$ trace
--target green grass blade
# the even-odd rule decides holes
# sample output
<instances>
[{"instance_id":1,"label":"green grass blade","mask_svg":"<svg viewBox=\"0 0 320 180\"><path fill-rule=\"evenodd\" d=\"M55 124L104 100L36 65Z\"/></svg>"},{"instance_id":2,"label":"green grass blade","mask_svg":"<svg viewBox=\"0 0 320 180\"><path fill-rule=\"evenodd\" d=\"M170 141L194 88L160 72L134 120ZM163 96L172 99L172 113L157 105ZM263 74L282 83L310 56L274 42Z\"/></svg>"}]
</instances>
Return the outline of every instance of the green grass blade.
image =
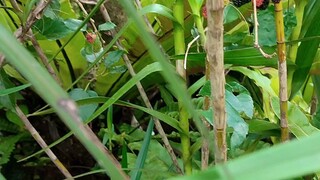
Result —
<instances>
[{"instance_id":1,"label":"green grass blade","mask_svg":"<svg viewBox=\"0 0 320 180\"><path fill-rule=\"evenodd\" d=\"M297 68L293 75L292 80L292 85L290 99L292 99L305 83L308 77L309 73L311 67L319 47L320 41L319 39L313 39L309 41L302 41L298 49L296 62ZM312 16L307 14L305 15L307 20L309 21L304 21L304 23L311 23L308 29L305 29L303 25L301 32L306 31L303 38L311 37L320 35L320 31L318 30L320 26L320 1L316 1L314 4L312 11Z\"/></svg>"},{"instance_id":2,"label":"green grass blade","mask_svg":"<svg viewBox=\"0 0 320 180\"><path fill-rule=\"evenodd\" d=\"M19 91L29 87L32 85L30 84L25 84L23 85L7 89L1 90L0 92L0 96L3 96L11 94Z\"/></svg>"},{"instance_id":3,"label":"green grass blade","mask_svg":"<svg viewBox=\"0 0 320 180\"><path fill-rule=\"evenodd\" d=\"M132 170L132 174L130 179L133 180L140 180L142 172L141 169L143 169L147 155L148 151L148 149L152 135L153 125L154 127L154 121L152 120L150 120L148 126L145 137L143 141L141 149L139 152L136 162L134 170Z\"/></svg>"},{"instance_id":4,"label":"green grass blade","mask_svg":"<svg viewBox=\"0 0 320 180\"><path fill-rule=\"evenodd\" d=\"M172 178L176 180L198 180L207 179L224 180L228 179L247 180L251 180L290 179L316 172L320 170L320 166L319 162L320 158L320 133L318 133L300 140L296 140L275 146L271 148L262 150L258 152L235 159L223 165L219 165L206 171L198 172L200 173L187 177Z\"/></svg>"},{"instance_id":5,"label":"green grass blade","mask_svg":"<svg viewBox=\"0 0 320 180\"><path fill-rule=\"evenodd\" d=\"M184 86L183 87L184 82L180 79L172 65L170 64L164 55L161 51L158 44L150 34L147 30L146 26L142 18L137 12L134 6L131 1L123 0L119 0L119 2L124 8L128 16L132 18L137 28L142 36L141 37L142 42L143 42L148 49L152 58L160 63L160 66L166 71L162 71L162 74L166 81L174 87L175 91L178 96L178 100L184 103L189 112L194 115L195 111L188 95Z\"/></svg>"},{"instance_id":6,"label":"green grass blade","mask_svg":"<svg viewBox=\"0 0 320 180\"><path fill-rule=\"evenodd\" d=\"M154 63L147 66L142 70L139 72L116 92L115 94L106 101L104 99L104 104L88 119L84 122L88 123L90 122L97 117L106 110L119 99L134 86L137 82L142 80L144 78L150 74L154 72L161 71L162 69L159 63ZM50 148L60 143L72 135L72 133L70 132L54 142L55 143L50 144L49 147ZM19 161L23 161L43 152L45 151L41 150L37 152ZM160 120L165 119L171 122L175 122L174 121L169 119L170 118L165 118L159 117ZM45 111L47 112L46 113L52 112L50 109ZM177 124L178 131L180 129ZM160 112L155 112L158 113ZM171 126L174 127L176 126Z\"/></svg>"},{"instance_id":7,"label":"green grass blade","mask_svg":"<svg viewBox=\"0 0 320 180\"><path fill-rule=\"evenodd\" d=\"M54 108L61 119L74 133L80 141L98 162L108 173L112 177L116 179L123 179L125 176L123 172L117 168L117 165L113 163L113 159L105 154L104 150L102 145L95 135L84 126L79 119L73 102L68 95L54 80L50 75L24 47L14 38L10 32L0 25L0 38L2 42L0 45L0 50L6 57L7 61L17 69L34 87L37 93L49 104ZM97 147L98 143L102 147Z\"/></svg>"}]
</instances>

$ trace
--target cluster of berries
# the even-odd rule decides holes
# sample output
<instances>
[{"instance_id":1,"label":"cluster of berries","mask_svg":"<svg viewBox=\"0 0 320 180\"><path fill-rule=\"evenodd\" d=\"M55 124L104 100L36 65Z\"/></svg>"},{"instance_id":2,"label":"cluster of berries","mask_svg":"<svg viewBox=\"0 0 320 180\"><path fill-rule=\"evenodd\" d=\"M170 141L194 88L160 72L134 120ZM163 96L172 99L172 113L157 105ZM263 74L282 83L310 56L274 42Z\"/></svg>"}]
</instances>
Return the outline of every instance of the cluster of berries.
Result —
<instances>
[{"instance_id":1,"label":"cluster of berries","mask_svg":"<svg viewBox=\"0 0 320 180\"><path fill-rule=\"evenodd\" d=\"M269 4L269 0L256 0L256 6L258 9L262 9L262 10L267 8ZM243 5L252 1L253 0L232 0L233 4L237 7L239 7ZM279 0L272 0L273 3L278 3L281 1Z\"/></svg>"},{"instance_id":2,"label":"cluster of berries","mask_svg":"<svg viewBox=\"0 0 320 180\"><path fill-rule=\"evenodd\" d=\"M269 0L256 0L256 7L259 9L263 10L267 8L269 4ZM243 5L248 3L252 1L253 0L231 0L233 4L237 7L241 7ZM202 9L202 13L203 17L207 18L207 10L205 5ZM273 3L278 3L282 0L272 0Z\"/></svg>"}]
</instances>

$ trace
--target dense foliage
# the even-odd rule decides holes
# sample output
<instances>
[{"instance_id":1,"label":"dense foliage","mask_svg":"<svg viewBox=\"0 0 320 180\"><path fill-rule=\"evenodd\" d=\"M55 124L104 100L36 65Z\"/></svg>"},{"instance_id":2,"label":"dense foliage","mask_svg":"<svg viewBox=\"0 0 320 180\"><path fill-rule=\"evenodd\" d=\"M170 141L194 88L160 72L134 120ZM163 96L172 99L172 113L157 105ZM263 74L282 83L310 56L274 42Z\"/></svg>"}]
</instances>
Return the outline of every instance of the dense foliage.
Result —
<instances>
[{"instance_id":1,"label":"dense foliage","mask_svg":"<svg viewBox=\"0 0 320 180\"><path fill-rule=\"evenodd\" d=\"M182 1L185 8L179 11L175 0L137 0L134 5L129 1L68 1L0 0L0 166L0 179L56 179L86 176L92 179L104 178L123 179L129 177L133 179L162 179L173 178L190 179L258 179L319 178L320 164L316 161L320 156L319 132L320 120L318 101L320 96L319 62L320 0L282 0L288 76L288 97L287 116L291 142L281 143L281 138L278 65L278 55L267 58L254 46L255 36L252 3L245 1L225 1L224 15L224 44L225 94L227 125L228 163L214 166L214 133L212 129L214 122L212 107L206 108L206 100L211 97L211 82L206 79L205 68L206 51L205 46L206 17L205 0ZM271 54L277 51L277 36L274 4L270 3L258 11L258 43L266 53ZM181 59L186 61L186 81L173 68ZM203 164L203 151L207 151L209 164L208 170ZM188 126L180 119L187 115ZM208 149L203 148L204 141L208 142ZM177 33L181 33L183 38L176 38ZM70 99L77 103L77 110ZM182 53L177 53L177 49L182 48ZM179 176L185 174L193 176Z\"/></svg>"}]
</instances>

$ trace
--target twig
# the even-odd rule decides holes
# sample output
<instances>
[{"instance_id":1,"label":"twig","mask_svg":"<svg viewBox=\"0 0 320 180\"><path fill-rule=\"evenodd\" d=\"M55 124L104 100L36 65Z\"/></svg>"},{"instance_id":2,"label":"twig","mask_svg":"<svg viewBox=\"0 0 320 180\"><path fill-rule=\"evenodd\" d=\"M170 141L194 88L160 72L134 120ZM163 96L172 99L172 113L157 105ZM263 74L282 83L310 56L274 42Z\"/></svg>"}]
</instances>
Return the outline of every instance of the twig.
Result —
<instances>
[{"instance_id":1,"label":"twig","mask_svg":"<svg viewBox=\"0 0 320 180\"><path fill-rule=\"evenodd\" d=\"M24 27L18 29L15 33L15 35L19 41L23 40L25 37L25 36L32 26L36 21L37 20L41 18L42 14L46 8L51 2L53 0L40 0L40 1L36 7L29 15L26 22Z\"/></svg>"},{"instance_id":2,"label":"twig","mask_svg":"<svg viewBox=\"0 0 320 180\"><path fill-rule=\"evenodd\" d=\"M20 43L24 42L26 37L25 36L29 31L32 26L36 21L36 20L40 19L40 18L46 7L50 4L52 0L40 0L40 1L35 9L30 13L24 26L17 29L14 34L18 41L22 42ZM0 67L2 67L4 62L5 56L0 54Z\"/></svg>"},{"instance_id":3,"label":"twig","mask_svg":"<svg viewBox=\"0 0 320 180\"><path fill-rule=\"evenodd\" d=\"M257 13L256 0L252 0L253 4L254 16L254 24L255 36L254 47L258 49L262 55L266 58L271 58L276 55L275 51L273 54L269 54L265 53L261 47L260 46L258 40L258 28L259 24L257 16Z\"/></svg>"},{"instance_id":4,"label":"twig","mask_svg":"<svg viewBox=\"0 0 320 180\"><path fill-rule=\"evenodd\" d=\"M170 156L177 171L182 174L182 171L180 167L179 166L177 159L166 135L159 120L160 119L154 118L154 120L155 126L160 135L165 146ZM149 109L153 109L151 104L143 87L141 83L142 82L137 82L136 86L145 104ZM125 54L123 54L123 59L132 77L134 77L136 74L127 55ZM101 5L100 8L100 13L101 11L103 17L107 22L111 22L111 20L108 12L104 5ZM117 41L116 43L117 47L121 50L125 50L124 49L119 41ZM114 36L115 34L115 30L111 30L111 35Z\"/></svg>"},{"instance_id":5,"label":"twig","mask_svg":"<svg viewBox=\"0 0 320 180\"><path fill-rule=\"evenodd\" d=\"M17 114L20 118L24 124L26 128L37 142L44 150L48 156L55 165L65 177L69 179L73 179L71 174L70 173L61 162L55 155L51 150L46 143L42 138L37 131L30 122L26 116L18 106L16 105L15 109L16 109Z\"/></svg>"},{"instance_id":6,"label":"twig","mask_svg":"<svg viewBox=\"0 0 320 180\"><path fill-rule=\"evenodd\" d=\"M39 56L39 57L48 71L58 84L60 85L62 84L61 81L50 64L48 60L48 59L43 51L40 46L34 35L31 30L30 30L28 34L29 38L30 39L32 44Z\"/></svg>"}]
</instances>

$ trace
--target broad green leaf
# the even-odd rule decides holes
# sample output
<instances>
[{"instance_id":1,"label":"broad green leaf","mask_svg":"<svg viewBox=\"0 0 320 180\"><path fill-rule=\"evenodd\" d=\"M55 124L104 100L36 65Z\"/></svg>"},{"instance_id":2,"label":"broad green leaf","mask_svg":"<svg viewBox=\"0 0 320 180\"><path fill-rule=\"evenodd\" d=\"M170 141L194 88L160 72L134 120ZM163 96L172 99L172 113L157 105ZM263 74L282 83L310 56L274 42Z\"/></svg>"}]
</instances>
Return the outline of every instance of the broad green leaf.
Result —
<instances>
[{"instance_id":1,"label":"broad green leaf","mask_svg":"<svg viewBox=\"0 0 320 180\"><path fill-rule=\"evenodd\" d=\"M282 179L291 179L316 172L320 170L320 166L318 162L320 158L320 133L315 133L309 137L298 140L295 140L258 151L251 154L240 157L223 164L217 165L209 169L190 176L182 176L171 179L178 180L200 180L207 179L224 180L228 179L247 180L254 180L259 179L259 180Z\"/></svg>"},{"instance_id":2,"label":"broad green leaf","mask_svg":"<svg viewBox=\"0 0 320 180\"><path fill-rule=\"evenodd\" d=\"M229 5L226 6L224 10L224 24L232 22L236 20L240 17L241 17L238 10L233 6L229 4Z\"/></svg>"},{"instance_id":3,"label":"broad green leaf","mask_svg":"<svg viewBox=\"0 0 320 180\"><path fill-rule=\"evenodd\" d=\"M118 62L119 62L119 61L124 53L124 51L120 50L115 50L117 51L113 51L109 52L104 60L104 63L107 68L109 68Z\"/></svg>"},{"instance_id":4,"label":"broad green leaf","mask_svg":"<svg viewBox=\"0 0 320 180\"><path fill-rule=\"evenodd\" d=\"M310 135L315 133L320 132L319 129L318 129L310 124L309 120L306 116L305 113L300 110L295 104L288 102L288 126L290 130L297 138L301 138L306 136L310 136ZM279 119L280 117L280 110L279 99L277 98L272 98L272 106L273 110L278 117Z\"/></svg>"},{"instance_id":5,"label":"broad green leaf","mask_svg":"<svg viewBox=\"0 0 320 180\"><path fill-rule=\"evenodd\" d=\"M274 91L271 87L270 85L271 83L270 79L268 79L268 78L257 71L248 69L249 68L241 67L233 67L230 69L236 71L240 72L246 76L247 76L251 79L254 80L256 85L261 88L262 92L263 93L267 93L273 96L277 96L276 95Z\"/></svg>"},{"instance_id":6,"label":"broad green leaf","mask_svg":"<svg viewBox=\"0 0 320 180\"><path fill-rule=\"evenodd\" d=\"M117 26L113 23L111 22L108 22L101 24L98 26L98 30L101 31L108 31L113 29Z\"/></svg>"},{"instance_id":7,"label":"broad green leaf","mask_svg":"<svg viewBox=\"0 0 320 180\"><path fill-rule=\"evenodd\" d=\"M274 9L272 5L272 8L268 8L268 9L263 11L259 11L258 15L258 19L259 23L258 29L259 35L258 33L259 43L262 46L272 46L276 45L276 31L274 15Z\"/></svg>"},{"instance_id":8,"label":"broad green leaf","mask_svg":"<svg viewBox=\"0 0 320 180\"><path fill-rule=\"evenodd\" d=\"M52 0L49 4L47 8L46 8L44 12L44 16L49 18L52 19L56 19L60 17L58 16L60 12L60 5L59 0Z\"/></svg>"},{"instance_id":9,"label":"broad green leaf","mask_svg":"<svg viewBox=\"0 0 320 180\"><path fill-rule=\"evenodd\" d=\"M64 21L60 18L52 19L45 16L43 18L39 20L34 24L33 28L43 35L45 37L50 40L54 40L62 38L73 32L66 26Z\"/></svg>"},{"instance_id":10,"label":"broad green leaf","mask_svg":"<svg viewBox=\"0 0 320 180\"><path fill-rule=\"evenodd\" d=\"M248 129L249 129L247 124L244 120L240 115L240 113L238 110L240 103L237 99L231 92L227 91L226 92L226 105L227 119L227 123L228 127L232 127L233 129L233 134L232 132L230 143L231 141L231 149L234 150L234 148L238 147L245 139L247 134L248 134ZM241 105L240 108L242 109Z\"/></svg>"},{"instance_id":11,"label":"broad green leaf","mask_svg":"<svg viewBox=\"0 0 320 180\"><path fill-rule=\"evenodd\" d=\"M86 91L80 88L75 88L77 89L72 89L69 93L70 97L74 100L76 101L77 100L85 99L90 97L94 97L98 96L96 92L89 90ZM79 111L80 117L84 120L89 118L94 112L98 106L98 104L87 104L89 105L85 105L79 106Z\"/></svg>"},{"instance_id":12,"label":"broad green leaf","mask_svg":"<svg viewBox=\"0 0 320 180\"><path fill-rule=\"evenodd\" d=\"M252 133L259 133L263 131L273 130L276 129L280 129L280 126L278 124L272 123L268 121L264 120L252 119L254 120L251 120L247 121L249 126L249 132Z\"/></svg>"}]
</instances>

